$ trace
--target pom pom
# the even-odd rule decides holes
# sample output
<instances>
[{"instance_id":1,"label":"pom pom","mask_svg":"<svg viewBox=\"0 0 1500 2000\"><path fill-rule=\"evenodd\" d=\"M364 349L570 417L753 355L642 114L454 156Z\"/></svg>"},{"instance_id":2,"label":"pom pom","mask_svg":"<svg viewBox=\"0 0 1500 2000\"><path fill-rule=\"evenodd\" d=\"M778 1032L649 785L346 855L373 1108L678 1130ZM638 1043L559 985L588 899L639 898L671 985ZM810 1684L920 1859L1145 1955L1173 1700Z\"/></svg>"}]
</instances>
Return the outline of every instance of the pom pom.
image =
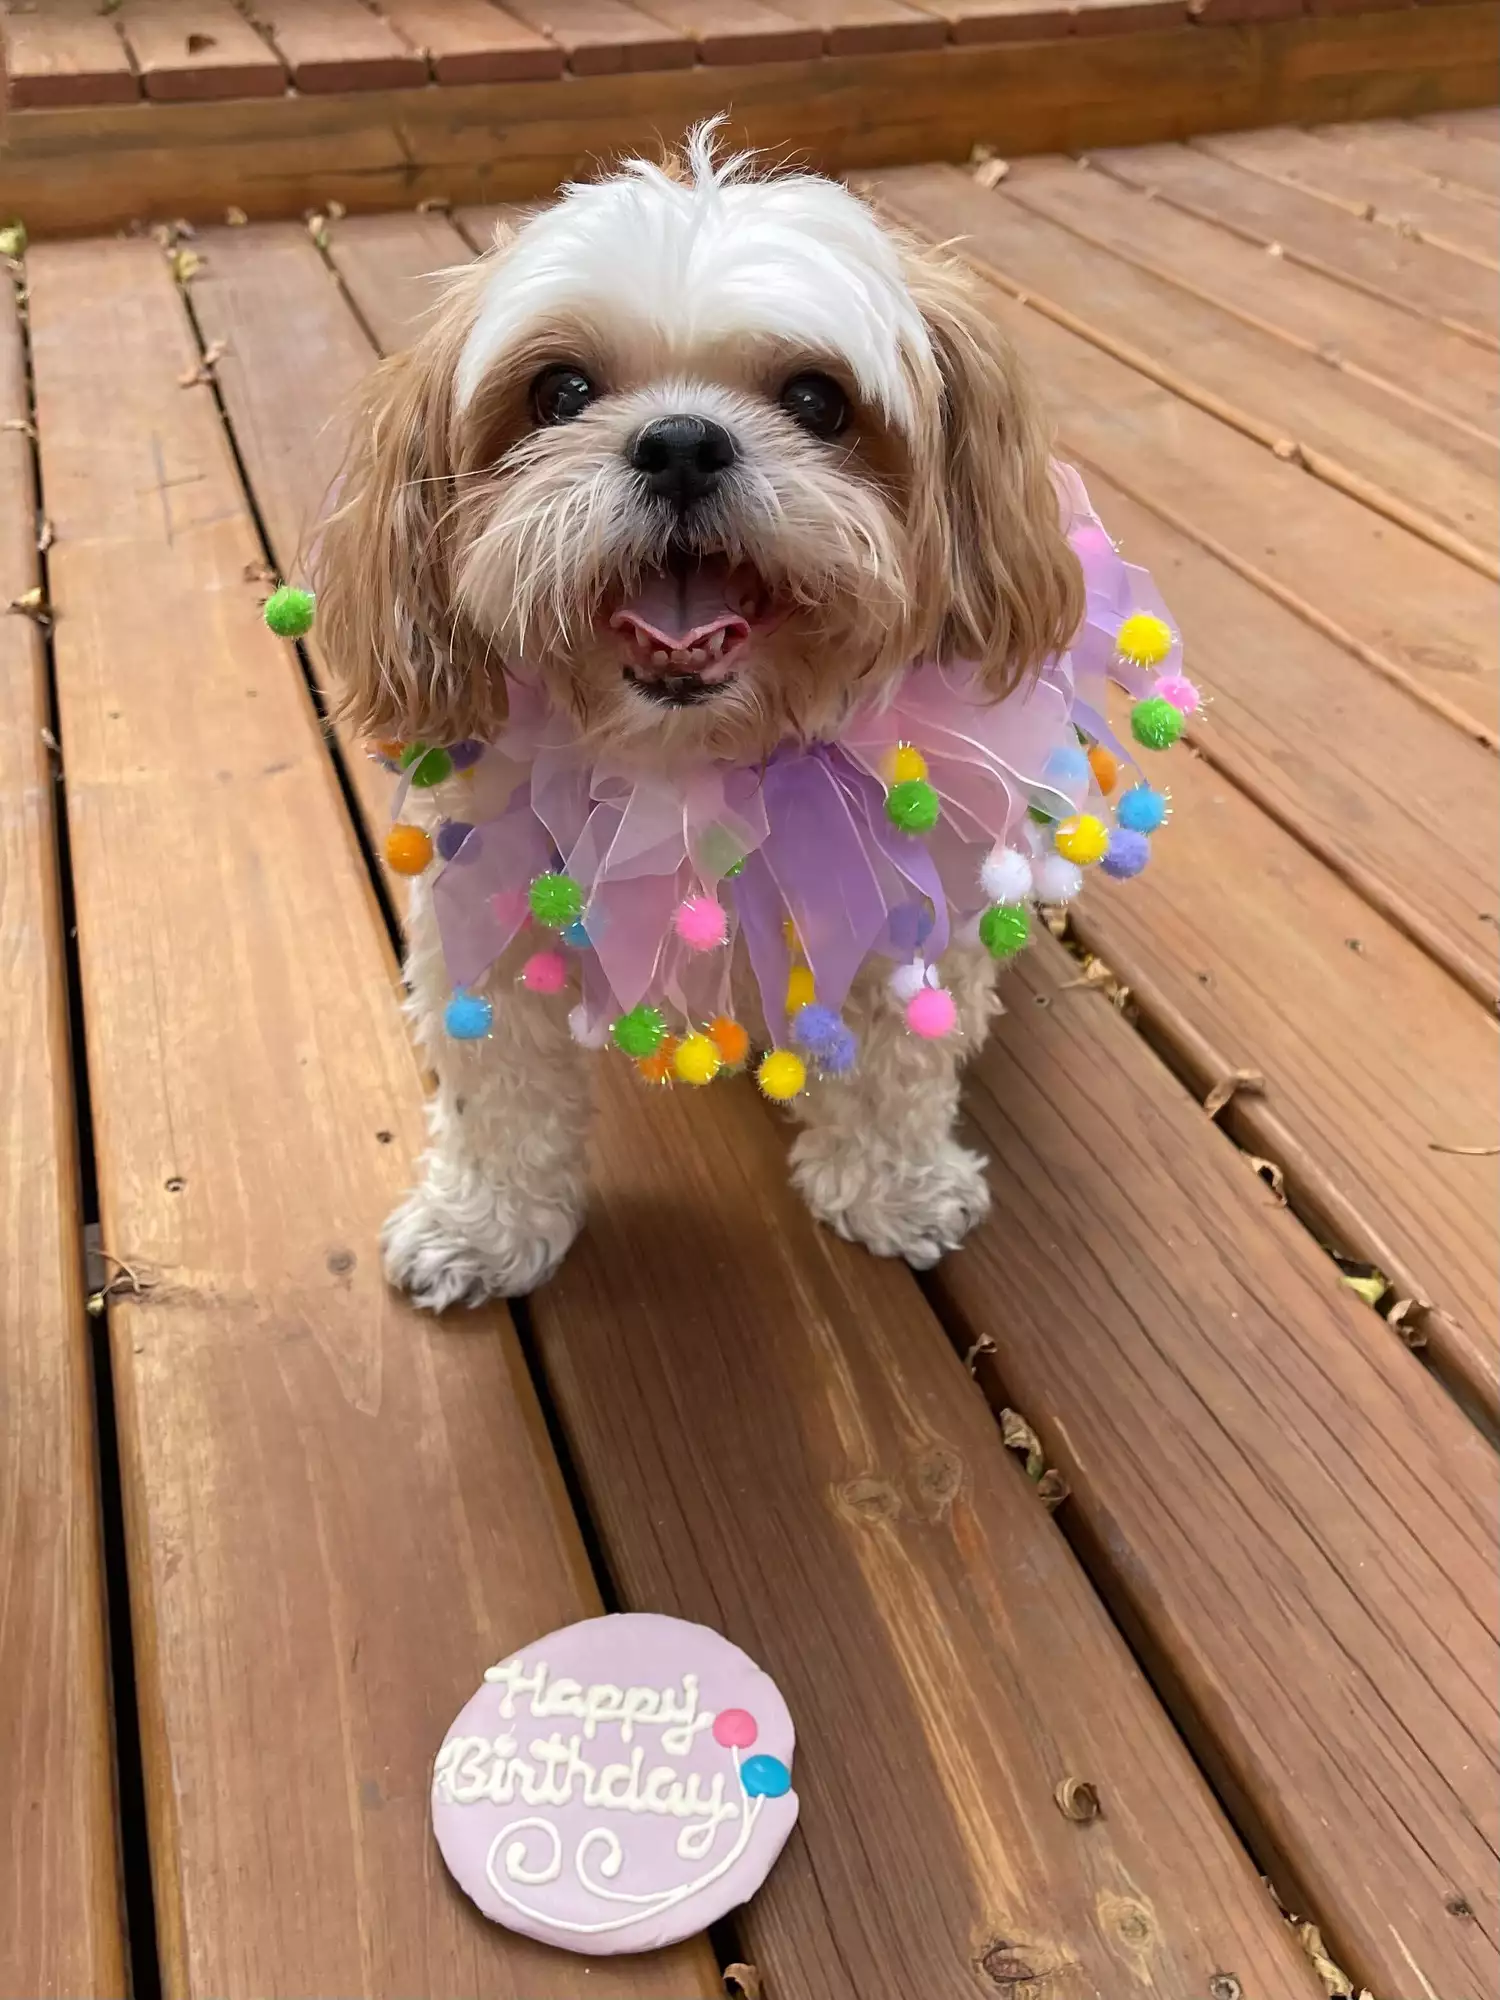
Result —
<instances>
[{"instance_id":1,"label":"pom pom","mask_svg":"<svg viewBox=\"0 0 1500 2000\"><path fill-rule=\"evenodd\" d=\"M718 1016L710 1023L707 1032L714 1043L724 1066L731 1069L739 1068L745 1063L750 1052L750 1038L741 1024L726 1016Z\"/></svg>"},{"instance_id":2,"label":"pom pom","mask_svg":"<svg viewBox=\"0 0 1500 2000\"><path fill-rule=\"evenodd\" d=\"M1150 839L1143 833L1126 828L1117 827L1110 836L1108 850L1101 864L1104 874L1117 879L1129 879L1139 874L1150 860Z\"/></svg>"},{"instance_id":3,"label":"pom pom","mask_svg":"<svg viewBox=\"0 0 1500 2000\"><path fill-rule=\"evenodd\" d=\"M1157 831L1165 820L1167 812L1167 800L1164 794L1145 784L1139 784L1126 791L1117 803L1116 817L1120 826L1145 835Z\"/></svg>"},{"instance_id":4,"label":"pom pom","mask_svg":"<svg viewBox=\"0 0 1500 2000\"><path fill-rule=\"evenodd\" d=\"M545 950L534 954L526 960L521 973L521 982L528 991L544 995L553 995L562 991L567 983L568 967L566 959L557 951Z\"/></svg>"},{"instance_id":5,"label":"pom pom","mask_svg":"<svg viewBox=\"0 0 1500 2000\"><path fill-rule=\"evenodd\" d=\"M453 767L451 757L445 749L427 747L417 743L404 751L400 761L403 769L408 771L414 787L429 789L443 782L452 775Z\"/></svg>"},{"instance_id":6,"label":"pom pom","mask_svg":"<svg viewBox=\"0 0 1500 2000\"><path fill-rule=\"evenodd\" d=\"M717 1075L722 1065L722 1059L715 1043L708 1034L694 1034L686 1037L676 1048L673 1061L674 1072L678 1079L689 1085L700 1086L710 1083Z\"/></svg>"},{"instance_id":7,"label":"pom pom","mask_svg":"<svg viewBox=\"0 0 1500 2000\"><path fill-rule=\"evenodd\" d=\"M470 823L459 820L446 820L439 826L436 844L438 854L446 861L453 861L459 858L460 851L473 828Z\"/></svg>"},{"instance_id":8,"label":"pom pom","mask_svg":"<svg viewBox=\"0 0 1500 2000\"><path fill-rule=\"evenodd\" d=\"M679 1045L674 1037L666 1035L653 1054L636 1061L636 1069L644 1080L651 1084L665 1086L672 1081L673 1063Z\"/></svg>"},{"instance_id":9,"label":"pom pom","mask_svg":"<svg viewBox=\"0 0 1500 2000\"><path fill-rule=\"evenodd\" d=\"M757 1082L764 1095L776 1102L788 1102L797 1096L805 1086L806 1072L803 1062L796 1054L785 1050L773 1050L764 1056L757 1070Z\"/></svg>"},{"instance_id":10,"label":"pom pom","mask_svg":"<svg viewBox=\"0 0 1500 2000\"><path fill-rule=\"evenodd\" d=\"M731 880L738 878L744 872L746 857L741 856L723 870L724 879Z\"/></svg>"},{"instance_id":11,"label":"pom pom","mask_svg":"<svg viewBox=\"0 0 1500 2000\"><path fill-rule=\"evenodd\" d=\"M1071 817L1058 825L1054 838L1056 851L1069 861L1079 865L1089 865L1101 859L1108 846L1108 830L1098 818L1087 814Z\"/></svg>"},{"instance_id":12,"label":"pom pom","mask_svg":"<svg viewBox=\"0 0 1500 2000\"><path fill-rule=\"evenodd\" d=\"M1130 614L1122 623L1116 638L1116 647L1119 657L1130 665L1142 668L1154 667L1165 660L1172 649L1173 635L1169 626L1157 615L1146 611Z\"/></svg>"},{"instance_id":13,"label":"pom pom","mask_svg":"<svg viewBox=\"0 0 1500 2000\"><path fill-rule=\"evenodd\" d=\"M983 891L990 902L1005 905L1020 903L1032 892L1032 868L1029 859L1017 850L997 845L981 866L980 879Z\"/></svg>"},{"instance_id":14,"label":"pom pom","mask_svg":"<svg viewBox=\"0 0 1500 2000\"><path fill-rule=\"evenodd\" d=\"M721 945L727 936L727 917L725 911L712 897L700 895L688 898L678 905L673 918L675 933L693 951L707 951Z\"/></svg>"},{"instance_id":15,"label":"pom pom","mask_svg":"<svg viewBox=\"0 0 1500 2000\"><path fill-rule=\"evenodd\" d=\"M995 905L986 910L979 919L979 937L986 950L997 960L1013 956L1027 945L1030 934L1030 916L1023 904Z\"/></svg>"},{"instance_id":16,"label":"pom pom","mask_svg":"<svg viewBox=\"0 0 1500 2000\"><path fill-rule=\"evenodd\" d=\"M562 873L553 872L540 875L531 882L528 892L528 906L537 922L549 928L563 930L582 915L584 899L580 885L570 877Z\"/></svg>"},{"instance_id":17,"label":"pom pom","mask_svg":"<svg viewBox=\"0 0 1500 2000\"><path fill-rule=\"evenodd\" d=\"M444 1014L444 1025L448 1037L459 1040L475 1040L483 1038L490 1033L493 1022L493 1006L488 998L459 991L448 1001Z\"/></svg>"},{"instance_id":18,"label":"pom pom","mask_svg":"<svg viewBox=\"0 0 1500 2000\"><path fill-rule=\"evenodd\" d=\"M1057 816L1051 809L1038 804L1030 804L1027 809L1028 818L1034 823L1043 826L1051 825Z\"/></svg>"},{"instance_id":19,"label":"pom pom","mask_svg":"<svg viewBox=\"0 0 1500 2000\"><path fill-rule=\"evenodd\" d=\"M588 930L581 919L576 919L561 932L562 941L575 950L581 950L589 948L591 941Z\"/></svg>"},{"instance_id":20,"label":"pom pom","mask_svg":"<svg viewBox=\"0 0 1500 2000\"><path fill-rule=\"evenodd\" d=\"M891 752L887 761L889 780L893 785L924 781L928 778L928 766L923 754L911 745L900 744Z\"/></svg>"},{"instance_id":21,"label":"pom pom","mask_svg":"<svg viewBox=\"0 0 1500 2000\"><path fill-rule=\"evenodd\" d=\"M907 1003L905 1018L908 1029L921 1039L940 1039L952 1033L957 1023L957 1009L951 993L944 987L925 987Z\"/></svg>"},{"instance_id":22,"label":"pom pom","mask_svg":"<svg viewBox=\"0 0 1500 2000\"><path fill-rule=\"evenodd\" d=\"M924 779L913 779L894 784L887 793L885 807L888 819L897 827L910 833L926 833L936 826L941 811L939 796L931 784Z\"/></svg>"},{"instance_id":23,"label":"pom pom","mask_svg":"<svg viewBox=\"0 0 1500 2000\"><path fill-rule=\"evenodd\" d=\"M609 1031L615 1044L624 1054L637 1059L650 1057L657 1052L666 1034L665 1022L659 1010L649 1005L640 1005L617 1017Z\"/></svg>"},{"instance_id":24,"label":"pom pom","mask_svg":"<svg viewBox=\"0 0 1500 2000\"><path fill-rule=\"evenodd\" d=\"M1184 724L1183 713L1162 696L1153 696L1135 704L1131 712L1131 729L1136 741L1146 748L1159 751L1172 747L1180 738Z\"/></svg>"},{"instance_id":25,"label":"pom pom","mask_svg":"<svg viewBox=\"0 0 1500 2000\"><path fill-rule=\"evenodd\" d=\"M1066 904L1076 897L1083 885L1083 876L1079 867L1059 854L1050 854L1037 858L1033 870L1033 891L1035 899L1042 904L1055 905Z\"/></svg>"},{"instance_id":26,"label":"pom pom","mask_svg":"<svg viewBox=\"0 0 1500 2000\"><path fill-rule=\"evenodd\" d=\"M892 995L903 1006L922 990L926 983L926 968L922 960L917 959L907 964L899 966L891 973L888 984Z\"/></svg>"},{"instance_id":27,"label":"pom pom","mask_svg":"<svg viewBox=\"0 0 1500 2000\"><path fill-rule=\"evenodd\" d=\"M462 772L473 768L483 755L485 745L477 739L465 739L449 747L448 753L454 770Z\"/></svg>"},{"instance_id":28,"label":"pom pom","mask_svg":"<svg viewBox=\"0 0 1500 2000\"><path fill-rule=\"evenodd\" d=\"M1184 716L1193 715L1201 705L1201 694L1194 683L1183 675L1161 677L1156 681L1154 693L1157 697L1168 702Z\"/></svg>"},{"instance_id":29,"label":"pom pom","mask_svg":"<svg viewBox=\"0 0 1500 2000\"><path fill-rule=\"evenodd\" d=\"M263 608L264 621L270 630L278 636L295 639L305 635L314 623L316 599L311 591L283 584L270 595Z\"/></svg>"},{"instance_id":30,"label":"pom pom","mask_svg":"<svg viewBox=\"0 0 1500 2000\"><path fill-rule=\"evenodd\" d=\"M1048 755L1043 771L1048 780L1059 786L1067 785L1086 780L1089 774L1089 762L1085 751L1079 745L1057 747Z\"/></svg>"},{"instance_id":31,"label":"pom pom","mask_svg":"<svg viewBox=\"0 0 1500 2000\"><path fill-rule=\"evenodd\" d=\"M843 1025L838 1014L834 1010L815 1002L811 1002L796 1011L791 1021L791 1034L798 1047L815 1056L819 1055L824 1047L835 1039Z\"/></svg>"},{"instance_id":32,"label":"pom pom","mask_svg":"<svg viewBox=\"0 0 1500 2000\"><path fill-rule=\"evenodd\" d=\"M407 876L418 876L429 866L433 858L433 842L424 829L408 823L398 823L389 829L385 843L385 858L388 866L396 873Z\"/></svg>"},{"instance_id":33,"label":"pom pom","mask_svg":"<svg viewBox=\"0 0 1500 2000\"><path fill-rule=\"evenodd\" d=\"M840 1021L836 1033L827 1040L818 1052L817 1060L821 1069L828 1075L845 1075L852 1070L857 1059L858 1043L853 1031Z\"/></svg>"},{"instance_id":34,"label":"pom pom","mask_svg":"<svg viewBox=\"0 0 1500 2000\"><path fill-rule=\"evenodd\" d=\"M1088 753L1088 762L1101 791L1107 797L1113 792L1118 781L1119 771L1118 761L1111 751L1099 744L1093 744Z\"/></svg>"},{"instance_id":35,"label":"pom pom","mask_svg":"<svg viewBox=\"0 0 1500 2000\"><path fill-rule=\"evenodd\" d=\"M609 1036L609 1024L603 1019L591 1022L586 1008L580 1003L571 1010L568 1016L568 1027L573 1040L581 1046L592 1049L602 1048Z\"/></svg>"},{"instance_id":36,"label":"pom pom","mask_svg":"<svg viewBox=\"0 0 1500 2000\"><path fill-rule=\"evenodd\" d=\"M786 1012L791 1016L815 1000L815 982L811 970L804 966L794 966L789 973L786 997Z\"/></svg>"}]
</instances>

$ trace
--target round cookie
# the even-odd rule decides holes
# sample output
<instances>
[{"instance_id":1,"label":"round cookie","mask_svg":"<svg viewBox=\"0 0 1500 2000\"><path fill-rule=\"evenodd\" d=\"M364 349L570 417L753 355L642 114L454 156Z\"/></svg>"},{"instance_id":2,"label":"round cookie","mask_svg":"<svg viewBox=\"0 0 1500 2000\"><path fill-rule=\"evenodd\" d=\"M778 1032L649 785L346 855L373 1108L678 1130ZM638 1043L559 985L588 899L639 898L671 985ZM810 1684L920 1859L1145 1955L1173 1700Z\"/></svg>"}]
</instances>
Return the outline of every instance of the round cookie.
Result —
<instances>
[{"instance_id":1,"label":"round cookie","mask_svg":"<svg viewBox=\"0 0 1500 2000\"><path fill-rule=\"evenodd\" d=\"M766 1877L797 1819L798 1801L790 1782L795 1740L790 1715L774 1683L741 1651L709 1628L654 1614L621 1614L584 1621L542 1638L486 1671L484 1685L458 1715L435 1762L432 1797L433 1828L448 1868L487 1917L544 1942L589 1955L653 1950L696 1933L748 1899Z\"/></svg>"}]
</instances>

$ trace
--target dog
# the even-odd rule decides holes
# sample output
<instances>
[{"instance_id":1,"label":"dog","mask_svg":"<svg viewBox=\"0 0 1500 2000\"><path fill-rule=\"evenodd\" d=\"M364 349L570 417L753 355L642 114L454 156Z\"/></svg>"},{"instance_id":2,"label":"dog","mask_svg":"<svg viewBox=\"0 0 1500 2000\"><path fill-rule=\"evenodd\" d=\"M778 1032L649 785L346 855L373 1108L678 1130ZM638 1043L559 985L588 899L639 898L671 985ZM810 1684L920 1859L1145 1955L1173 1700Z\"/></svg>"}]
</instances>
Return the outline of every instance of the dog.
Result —
<instances>
[{"instance_id":1,"label":"dog","mask_svg":"<svg viewBox=\"0 0 1500 2000\"><path fill-rule=\"evenodd\" d=\"M400 744L495 743L514 719L519 673L583 751L658 785L709 766L764 772L787 747L824 745L898 696L914 662L959 662L984 702L1016 697L1070 644L1084 614L1084 579L1068 534L1039 395L958 260L892 228L843 184L725 154L711 125L662 163L635 159L506 230L484 258L447 277L440 303L412 348L381 365L366 397L318 559L320 637L337 675L337 718L364 737ZM438 1077L420 1183L390 1218L382 1240L389 1279L430 1310L528 1292L556 1269L584 1219L590 1059L565 1010L518 989L508 954L487 975L485 1037L456 1041L443 1028L451 988L431 882L413 882L406 970L415 1032ZM930 1039L911 1033L885 967L865 963L843 1002L859 1050L850 1072L795 1097L791 1173L814 1216L871 1251L924 1268L958 1245L988 1207L984 1162L955 1136L961 1060L981 1046L996 1008L994 957L957 932L938 965L956 1031ZM745 1019L772 1040L738 939L730 976Z\"/></svg>"}]
</instances>

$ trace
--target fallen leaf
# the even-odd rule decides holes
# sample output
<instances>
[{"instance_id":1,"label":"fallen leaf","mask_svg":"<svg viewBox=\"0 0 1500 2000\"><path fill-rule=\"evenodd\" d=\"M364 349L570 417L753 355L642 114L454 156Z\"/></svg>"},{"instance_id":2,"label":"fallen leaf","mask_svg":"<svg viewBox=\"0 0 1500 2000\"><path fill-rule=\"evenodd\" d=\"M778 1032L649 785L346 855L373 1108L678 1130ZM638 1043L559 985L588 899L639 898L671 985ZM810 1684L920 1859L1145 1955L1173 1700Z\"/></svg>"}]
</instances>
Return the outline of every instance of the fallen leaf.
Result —
<instances>
[{"instance_id":1,"label":"fallen leaf","mask_svg":"<svg viewBox=\"0 0 1500 2000\"><path fill-rule=\"evenodd\" d=\"M754 1965L737 1962L726 1966L723 1976L726 1995L732 2000L762 2000L763 1988L761 1975Z\"/></svg>"},{"instance_id":2,"label":"fallen leaf","mask_svg":"<svg viewBox=\"0 0 1500 2000\"><path fill-rule=\"evenodd\" d=\"M55 538L54 526L50 519L44 516L38 523L36 542L38 552L45 555L53 545Z\"/></svg>"},{"instance_id":3,"label":"fallen leaf","mask_svg":"<svg viewBox=\"0 0 1500 2000\"><path fill-rule=\"evenodd\" d=\"M1483 1158L1500 1156L1500 1146L1492 1145L1477 1146L1453 1145L1438 1141L1428 1141L1429 1150L1446 1156Z\"/></svg>"},{"instance_id":4,"label":"fallen leaf","mask_svg":"<svg viewBox=\"0 0 1500 2000\"><path fill-rule=\"evenodd\" d=\"M9 602L7 609L28 617L40 625L50 624L50 613L40 586L34 586Z\"/></svg>"},{"instance_id":5,"label":"fallen leaf","mask_svg":"<svg viewBox=\"0 0 1500 2000\"><path fill-rule=\"evenodd\" d=\"M1090 1782L1070 1777L1062 1780L1054 1789L1054 1800L1065 1817L1077 1823L1087 1823L1100 1817L1102 1809L1096 1788Z\"/></svg>"},{"instance_id":6,"label":"fallen leaf","mask_svg":"<svg viewBox=\"0 0 1500 2000\"><path fill-rule=\"evenodd\" d=\"M337 200L330 200L326 205L327 216L329 221L337 221L343 219L347 214L347 208L343 203Z\"/></svg>"},{"instance_id":7,"label":"fallen leaf","mask_svg":"<svg viewBox=\"0 0 1500 2000\"><path fill-rule=\"evenodd\" d=\"M1203 1110L1213 1119L1237 1094L1264 1095L1266 1078L1260 1072L1244 1069L1235 1069L1219 1081L1209 1093L1204 1102Z\"/></svg>"},{"instance_id":8,"label":"fallen leaf","mask_svg":"<svg viewBox=\"0 0 1500 2000\"><path fill-rule=\"evenodd\" d=\"M1025 1455L1025 1468L1028 1478L1039 1481L1046 1469L1045 1456L1039 1438L1024 1417L1012 1409L1004 1408L1000 1414L1002 1441L1007 1448Z\"/></svg>"},{"instance_id":9,"label":"fallen leaf","mask_svg":"<svg viewBox=\"0 0 1500 2000\"><path fill-rule=\"evenodd\" d=\"M218 45L215 36L201 31L190 31L186 37L186 49L189 54L200 54Z\"/></svg>"},{"instance_id":10,"label":"fallen leaf","mask_svg":"<svg viewBox=\"0 0 1500 2000\"><path fill-rule=\"evenodd\" d=\"M1386 1279L1377 1272L1367 1276L1341 1275L1341 1282L1372 1308L1376 1308L1389 1287Z\"/></svg>"},{"instance_id":11,"label":"fallen leaf","mask_svg":"<svg viewBox=\"0 0 1500 2000\"><path fill-rule=\"evenodd\" d=\"M1070 1495L1071 1490L1063 1474L1055 1468L1048 1468L1037 1483L1036 1489L1037 1495L1049 1513L1056 1511Z\"/></svg>"},{"instance_id":12,"label":"fallen leaf","mask_svg":"<svg viewBox=\"0 0 1500 2000\"><path fill-rule=\"evenodd\" d=\"M996 1344L990 1336L983 1334L969 1348L964 1357L965 1367L971 1375L976 1372L979 1356L996 1352Z\"/></svg>"},{"instance_id":13,"label":"fallen leaf","mask_svg":"<svg viewBox=\"0 0 1500 2000\"><path fill-rule=\"evenodd\" d=\"M8 418L0 425L0 429L22 433L35 443L38 435L34 425L26 418Z\"/></svg>"},{"instance_id":14,"label":"fallen leaf","mask_svg":"<svg viewBox=\"0 0 1500 2000\"><path fill-rule=\"evenodd\" d=\"M416 212L422 214L448 211L451 206L450 198L443 195L435 195L422 198L416 204Z\"/></svg>"},{"instance_id":15,"label":"fallen leaf","mask_svg":"<svg viewBox=\"0 0 1500 2000\"><path fill-rule=\"evenodd\" d=\"M1328 2000L1355 2000L1355 1990L1349 1978L1327 1953L1318 1927L1309 1921L1296 1924L1296 1936L1323 1984Z\"/></svg>"},{"instance_id":16,"label":"fallen leaf","mask_svg":"<svg viewBox=\"0 0 1500 2000\"><path fill-rule=\"evenodd\" d=\"M973 169L972 178L982 189L991 190L998 186L1010 171L1009 161L998 158L991 158L982 162Z\"/></svg>"},{"instance_id":17,"label":"fallen leaf","mask_svg":"<svg viewBox=\"0 0 1500 2000\"><path fill-rule=\"evenodd\" d=\"M189 283L204 265L205 259L194 250L178 248L172 251L170 260L173 278L181 286Z\"/></svg>"},{"instance_id":18,"label":"fallen leaf","mask_svg":"<svg viewBox=\"0 0 1500 2000\"><path fill-rule=\"evenodd\" d=\"M1284 1171L1280 1166L1269 1160L1247 1153L1246 1157L1253 1170L1268 1186L1279 1204L1285 1206L1287 1202Z\"/></svg>"},{"instance_id":19,"label":"fallen leaf","mask_svg":"<svg viewBox=\"0 0 1500 2000\"><path fill-rule=\"evenodd\" d=\"M225 224L232 227L242 227L248 224L248 215L243 209L237 206L230 206L225 210Z\"/></svg>"},{"instance_id":20,"label":"fallen leaf","mask_svg":"<svg viewBox=\"0 0 1500 2000\"><path fill-rule=\"evenodd\" d=\"M306 216L306 228L314 244L320 249L326 248L329 240L326 214L315 212Z\"/></svg>"},{"instance_id":21,"label":"fallen leaf","mask_svg":"<svg viewBox=\"0 0 1500 2000\"><path fill-rule=\"evenodd\" d=\"M27 233L23 223L17 220L0 228L0 257L10 260L18 260L24 256L27 246Z\"/></svg>"}]
</instances>

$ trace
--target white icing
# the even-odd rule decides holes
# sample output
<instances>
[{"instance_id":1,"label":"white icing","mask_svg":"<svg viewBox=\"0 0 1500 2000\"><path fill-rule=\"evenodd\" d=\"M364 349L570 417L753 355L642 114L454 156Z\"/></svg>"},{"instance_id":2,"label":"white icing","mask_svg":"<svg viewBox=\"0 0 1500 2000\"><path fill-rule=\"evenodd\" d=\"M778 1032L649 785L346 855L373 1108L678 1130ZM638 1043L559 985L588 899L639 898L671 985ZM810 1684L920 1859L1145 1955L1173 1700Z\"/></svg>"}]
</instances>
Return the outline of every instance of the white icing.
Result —
<instances>
[{"instance_id":1,"label":"white icing","mask_svg":"<svg viewBox=\"0 0 1500 2000\"><path fill-rule=\"evenodd\" d=\"M532 1717L537 1720L565 1717L582 1722L584 1735L592 1742L600 1726L617 1725L626 1744L632 1743L637 1725L661 1727L663 1748L673 1755L688 1755L695 1736L713 1723L714 1712L700 1709L698 1676L684 1673L679 1687L654 1688L647 1686L621 1688L608 1681L586 1685L565 1676L553 1680L545 1662L539 1661L528 1670L525 1660L517 1657L486 1670L485 1681L501 1688L500 1713L506 1722L515 1719L517 1700L527 1697Z\"/></svg>"},{"instance_id":2,"label":"white icing","mask_svg":"<svg viewBox=\"0 0 1500 2000\"><path fill-rule=\"evenodd\" d=\"M505 1867L509 1879L528 1886L542 1886L558 1879L562 1872L563 1842L559 1831L554 1824L544 1818L536 1817L511 1823L500 1838L538 1828L549 1837L551 1842L551 1857L537 1869L528 1869L525 1864L526 1844L522 1839L512 1839L505 1852Z\"/></svg>"}]
</instances>

